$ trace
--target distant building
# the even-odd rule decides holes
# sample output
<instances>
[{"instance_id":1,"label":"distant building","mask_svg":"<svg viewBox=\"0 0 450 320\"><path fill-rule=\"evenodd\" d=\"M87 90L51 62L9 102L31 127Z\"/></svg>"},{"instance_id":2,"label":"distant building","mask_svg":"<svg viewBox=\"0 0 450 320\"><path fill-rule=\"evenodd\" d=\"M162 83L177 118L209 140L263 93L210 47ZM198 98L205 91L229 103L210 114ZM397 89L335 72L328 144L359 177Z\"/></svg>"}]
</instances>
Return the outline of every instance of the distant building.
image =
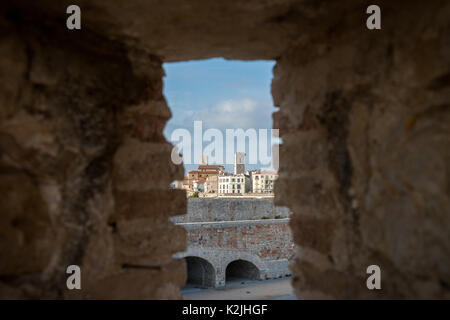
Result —
<instances>
[{"instance_id":1,"label":"distant building","mask_svg":"<svg viewBox=\"0 0 450 320\"><path fill-rule=\"evenodd\" d=\"M222 175L218 177L218 194L242 194L250 192L251 186L250 181L250 177L243 173L241 174L232 174Z\"/></svg>"},{"instance_id":2,"label":"distant building","mask_svg":"<svg viewBox=\"0 0 450 320\"><path fill-rule=\"evenodd\" d=\"M274 183L278 176L277 171L269 171L253 170L245 172L245 152L236 152L234 159L234 174L227 173L222 165L209 165L207 157L203 156L197 170L188 171L188 174L181 183L176 183L176 187L181 188L187 191L188 195L196 192L208 194L227 195L241 195L249 193L273 194L274 190Z\"/></svg>"},{"instance_id":3,"label":"distant building","mask_svg":"<svg viewBox=\"0 0 450 320\"><path fill-rule=\"evenodd\" d=\"M193 170L188 172L188 179L196 181L194 180L196 180L200 179L205 178L205 179L210 176L216 176L220 174L216 171L205 171L197 170Z\"/></svg>"},{"instance_id":4,"label":"distant building","mask_svg":"<svg viewBox=\"0 0 450 320\"><path fill-rule=\"evenodd\" d=\"M218 182L219 176L215 175L210 175L212 176L207 177L205 183L205 187L204 192L207 193L213 193L217 194L218 192Z\"/></svg>"},{"instance_id":5,"label":"distant building","mask_svg":"<svg viewBox=\"0 0 450 320\"><path fill-rule=\"evenodd\" d=\"M275 171L252 171L251 174L252 193L273 193L274 191L274 183L275 181L278 177L278 173Z\"/></svg>"},{"instance_id":6,"label":"distant building","mask_svg":"<svg viewBox=\"0 0 450 320\"><path fill-rule=\"evenodd\" d=\"M205 186L206 178L202 178L193 182L193 192L197 192L202 193L205 191Z\"/></svg>"},{"instance_id":7,"label":"distant building","mask_svg":"<svg viewBox=\"0 0 450 320\"><path fill-rule=\"evenodd\" d=\"M203 165L199 165L198 170L196 171L204 172L208 171L211 172L215 172L218 174L223 173L225 170L223 166L219 165L210 165L207 164Z\"/></svg>"},{"instance_id":8,"label":"distant building","mask_svg":"<svg viewBox=\"0 0 450 320\"><path fill-rule=\"evenodd\" d=\"M243 152L237 152L235 153L234 162L234 174L244 174L245 170L245 153Z\"/></svg>"},{"instance_id":9,"label":"distant building","mask_svg":"<svg viewBox=\"0 0 450 320\"><path fill-rule=\"evenodd\" d=\"M191 192L208 192L213 190L217 193L218 186L217 185L217 177L225 172L225 168L221 165L208 165L208 159L206 156L202 156L200 165L199 165L197 170L193 170L188 172L188 176L184 178L187 183L185 183L189 186L185 189Z\"/></svg>"},{"instance_id":10,"label":"distant building","mask_svg":"<svg viewBox=\"0 0 450 320\"><path fill-rule=\"evenodd\" d=\"M245 153L241 152L236 152L234 160L234 174L229 174L225 173L218 176L218 194L241 194L248 193L251 189L251 183L250 176L245 174Z\"/></svg>"},{"instance_id":11,"label":"distant building","mask_svg":"<svg viewBox=\"0 0 450 320\"><path fill-rule=\"evenodd\" d=\"M183 182L182 180L182 185L181 189L188 191L192 191L193 190L193 186L192 185L193 181L191 181L188 177L184 177Z\"/></svg>"}]
</instances>

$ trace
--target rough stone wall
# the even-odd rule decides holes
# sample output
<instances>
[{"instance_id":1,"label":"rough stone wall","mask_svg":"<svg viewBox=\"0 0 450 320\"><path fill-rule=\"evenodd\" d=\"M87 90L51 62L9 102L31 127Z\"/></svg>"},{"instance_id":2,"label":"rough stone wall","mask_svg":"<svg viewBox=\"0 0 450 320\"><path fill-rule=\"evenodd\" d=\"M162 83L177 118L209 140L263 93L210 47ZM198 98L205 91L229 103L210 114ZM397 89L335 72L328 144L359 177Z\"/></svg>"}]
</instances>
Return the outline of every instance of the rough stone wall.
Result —
<instances>
[{"instance_id":1,"label":"rough stone wall","mask_svg":"<svg viewBox=\"0 0 450 320\"><path fill-rule=\"evenodd\" d=\"M288 208L275 206L272 199L253 199L249 198L245 199L233 199L215 198L211 199L205 198L189 198L187 202L187 214L185 215L173 217L171 221L178 222L196 222L219 221L252 220L262 219L263 217L273 219L278 216L281 218L288 218L290 214Z\"/></svg>"},{"instance_id":2,"label":"rough stone wall","mask_svg":"<svg viewBox=\"0 0 450 320\"><path fill-rule=\"evenodd\" d=\"M259 271L260 279L276 278L290 274L288 261L292 259L294 252L294 245L290 229L288 225L290 212L287 208L274 206L273 199L201 199L189 198L186 215L174 217L170 219L187 230L187 251L174 255L178 258L187 257L199 257L213 265L215 287L221 287L225 285L227 267L231 262L241 259L253 263ZM275 219L276 216L284 217Z\"/></svg>"},{"instance_id":3,"label":"rough stone wall","mask_svg":"<svg viewBox=\"0 0 450 320\"><path fill-rule=\"evenodd\" d=\"M182 262L172 260L171 254L185 249L184 230L168 222L169 215L185 213L185 195L180 191L167 191L170 181L182 178L182 168L173 166L170 160L170 146L162 136L163 127L170 115L162 94L162 69L160 59L138 51L128 51L121 43L103 37L93 32L77 33L64 33L59 21L43 16L10 10L0 16L0 169L0 233L0 298L178 298L178 289L184 282L184 267ZM66 287L66 267L73 264L80 265L82 272L82 291L68 291Z\"/></svg>"},{"instance_id":4,"label":"rough stone wall","mask_svg":"<svg viewBox=\"0 0 450 320\"><path fill-rule=\"evenodd\" d=\"M256 220L251 222L243 221L216 223L198 223L182 225L188 230L187 237L188 246L198 246L206 248L211 247L219 249L229 249L246 250L251 253L256 255L262 259L267 259L274 260L284 258L290 258L293 253L293 244L291 240L287 219L275 220Z\"/></svg>"},{"instance_id":5,"label":"rough stone wall","mask_svg":"<svg viewBox=\"0 0 450 320\"><path fill-rule=\"evenodd\" d=\"M298 298L450 298L450 200L449 191L450 169L450 43L448 35L450 31L450 4L446 2L416 2L406 5L382 2L382 31L369 31L362 25L360 11L349 11L334 28L317 28L316 34L302 37L279 59L275 68L272 92L275 104L281 108L274 116L274 125L279 127L283 143L280 149L280 177L275 186L275 204L289 207L292 212L291 225L297 249L296 260L291 266L294 274L293 283ZM366 287L366 267L373 264L380 265L382 290L369 291Z\"/></svg>"},{"instance_id":6,"label":"rough stone wall","mask_svg":"<svg viewBox=\"0 0 450 320\"><path fill-rule=\"evenodd\" d=\"M187 241L188 247L187 251L176 255L177 258L188 257L198 257L204 259L213 265L215 273L216 288L225 285L225 274L227 266L232 262L240 259L251 262L258 268L261 279L276 278L290 274L288 265L294 254L294 245L289 225L289 219L275 219L271 220L236 221L220 222L190 223L178 224L187 230Z\"/></svg>"},{"instance_id":7,"label":"rough stone wall","mask_svg":"<svg viewBox=\"0 0 450 320\"><path fill-rule=\"evenodd\" d=\"M5 3L0 10L0 190L0 297L65 297L65 267L70 264L81 264L87 288L82 297L177 298L185 276L181 263L172 262L170 254L185 249L184 233L169 223L166 217L185 213L184 195L166 190L171 181L182 178L181 169L170 165L168 146L160 134L169 114L161 94L161 62L218 56L239 59L276 59L272 92L280 111L274 115L275 127L280 127L283 143L280 152L280 177L276 184L276 205L288 206L293 213L290 224L298 250L292 269L295 275L293 284L299 297L367 298L450 298L449 140L450 8L448 1L377 1L382 9L382 31L368 31L365 27L365 4L360 1L237 0L233 1L179 0L165 4L156 0L105 1L79 0L83 10L83 32L66 32L63 11L71 2L47 0L34 1L18 0ZM365 287L366 267L372 263L382 266L382 291L369 292Z\"/></svg>"}]
</instances>

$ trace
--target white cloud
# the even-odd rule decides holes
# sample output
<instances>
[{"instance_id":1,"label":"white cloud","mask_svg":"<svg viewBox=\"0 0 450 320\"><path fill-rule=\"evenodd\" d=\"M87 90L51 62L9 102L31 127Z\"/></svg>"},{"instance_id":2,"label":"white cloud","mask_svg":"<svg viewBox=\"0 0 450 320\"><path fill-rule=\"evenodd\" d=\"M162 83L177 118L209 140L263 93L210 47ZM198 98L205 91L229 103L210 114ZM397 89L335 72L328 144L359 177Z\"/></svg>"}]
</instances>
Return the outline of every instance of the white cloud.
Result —
<instances>
[{"instance_id":1,"label":"white cloud","mask_svg":"<svg viewBox=\"0 0 450 320\"><path fill-rule=\"evenodd\" d=\"M193 126L193 121L203 121L203 127L206 128L228 129L241 128L245 129L252 128L270 128L272 123L271 114L275 110L271 103L258 101L246 98L247 99L235 100L225 100L218 103L211 108L199 110L186 110L184 122L185 126Z\"/></svg>"},{"instance_id":2,"label":"white cloud","mask_svg":"<svg viewBox=\"0 0 450 320\"><path fill-rule=\"evenodd\" d=\"M200 109L179 109L178 124L169 122L166 128L167 136L170 137L173 130L180 128L185 128L192 134L192 146L191 155L194 155L194 148L197 144L197 140L194 137L194 121L202 121L203 134L208 129L212 128L221 130L225 139L225 129L236 129L240 128L246 130L252 128L257 129L268 129L272 127L272 114L276 109L271 102L247 98L239 100L233 99L224 100L219 102L210 108ZM199 160L193 158L194 164L186 165L187 170L194 170ZM267 139L267 149L271 151L271 144L278 140ZM255 168L266 167L266 165L259 164L248 167L255 169ZM202 142L202 148L206 148L206 144ZM248 144L245 152L249 154ZM223 150L224 157L226 157L226 150ZM261 147L258 139L258 149ZM226 170L232 170L231 167Z\"/></svg>"}]
</instances>

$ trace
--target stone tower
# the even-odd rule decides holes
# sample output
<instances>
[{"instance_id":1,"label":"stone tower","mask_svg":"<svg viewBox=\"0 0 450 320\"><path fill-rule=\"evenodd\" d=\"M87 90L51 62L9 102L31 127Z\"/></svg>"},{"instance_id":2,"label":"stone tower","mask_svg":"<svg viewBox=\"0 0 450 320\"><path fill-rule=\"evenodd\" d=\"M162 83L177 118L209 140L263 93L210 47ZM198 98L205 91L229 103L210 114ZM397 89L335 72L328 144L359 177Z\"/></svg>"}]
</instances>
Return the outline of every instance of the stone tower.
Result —
<instances>
[{"instance_id":1,"label":"stone tower","mask_svg":"<svg viewBox=\"0 0 450 320\"><path fill-rule=\"evenodd\" d=\"M235 153L234 166L234 174L243 174L245 171L245 153L243 152L237 152Z\"/></svg>"}]
</instances>

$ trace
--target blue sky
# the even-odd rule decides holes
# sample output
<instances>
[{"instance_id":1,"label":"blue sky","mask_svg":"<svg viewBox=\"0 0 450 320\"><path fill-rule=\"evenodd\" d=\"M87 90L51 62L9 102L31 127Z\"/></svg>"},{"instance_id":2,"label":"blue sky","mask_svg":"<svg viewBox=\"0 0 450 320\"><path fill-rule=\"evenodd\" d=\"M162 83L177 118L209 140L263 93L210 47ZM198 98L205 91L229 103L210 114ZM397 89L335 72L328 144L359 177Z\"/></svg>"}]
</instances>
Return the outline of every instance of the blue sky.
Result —
<instances>
[{"instance_id":1,"label":"blue sky","mask_svg":"<svg viewBox=\"0 0 450 320\"><path fill-rule=\"evenodd\" d=\"M241 128L245 130L250 128L259 129L272 129L272 113L276 110L274 106L270 91L274 61L233 61L217 58L208 60L168 63L163 64L166 74L164 81L164 94L172 113L172 117L166 126L164 133L167 139L174 143L177 143L170 138L175 129L183 128L189 131L193 137L194 121L202 120L203 134L207 128L218 128L226 137L225 130ZM195 164L185 164L186 172L197 168L199 159L194 158L192 151L192 159ZM258 165L247 165L248 170L267 166ZM232 171L232 166L225 165L227 171ZM202 147L205 148L210 142L202 142ZM250 151L247 145L246 152Z\"/></svg>"}]
</instances>

